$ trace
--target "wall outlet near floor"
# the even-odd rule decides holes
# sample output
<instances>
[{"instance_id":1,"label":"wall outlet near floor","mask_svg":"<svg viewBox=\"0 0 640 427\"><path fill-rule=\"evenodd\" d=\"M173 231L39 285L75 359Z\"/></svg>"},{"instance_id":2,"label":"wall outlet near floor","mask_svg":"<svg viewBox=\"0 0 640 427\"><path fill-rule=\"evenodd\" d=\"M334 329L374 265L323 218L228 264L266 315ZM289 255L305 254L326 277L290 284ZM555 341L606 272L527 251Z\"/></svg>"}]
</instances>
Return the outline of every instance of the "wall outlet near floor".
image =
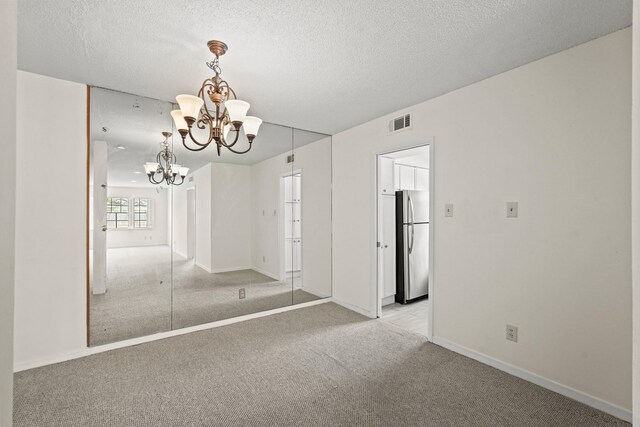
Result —
<instances>
[{"instance_id":1,"label":"wall outlet near floor","mask_svg":"<svg viewBox=\"0 0 640 427\"><path fill-rule=\"evenodd\" d=\"M240 290L239 288L239 299L245 299L246 297L246 292L245 288L241 288Z\"/></svg>"},{"instance_id":2,"label":"wall outlet near floor","mask_svg":"<svg viewBox=\"0 0 640 427\"><path fill-rule=\"evenodd\" d=\"M453 217L453 204L445 204L445 217Z\"/></svg>"},{"instance_id":3,"label":"wall outlet near floor","mask_svg":"<svg viewBox=\"0 0 640 427\"><path fill-rule=\"evenodd\" d=\"M518 342L518 327L516 326L511 325L507 324L506 327L506 339L514 342Z\"/></svg>"},{"instance_id":4,"label":"wall outlet near floor","mask_svg":"<svg viewBox=\"0 0 640 427\"><path fill-rule=\"evenodd\" d=\"M262 256L262 259L263 263L266 262L266 257L264 256Z\"/></svg>"}]
</instances>

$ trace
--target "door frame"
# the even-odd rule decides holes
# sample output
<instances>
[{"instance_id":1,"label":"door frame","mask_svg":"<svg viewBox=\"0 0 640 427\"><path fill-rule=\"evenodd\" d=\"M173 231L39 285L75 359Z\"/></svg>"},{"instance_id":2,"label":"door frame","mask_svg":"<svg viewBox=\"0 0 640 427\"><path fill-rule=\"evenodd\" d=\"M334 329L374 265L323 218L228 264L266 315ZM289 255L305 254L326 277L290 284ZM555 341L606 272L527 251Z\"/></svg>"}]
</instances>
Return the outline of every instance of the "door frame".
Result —
<instances>
[{"instance_id":1,"label":"door frame","mask_svg":"<svg viewBox=\"0 0 640 427\"><path fill-rule=\"evenodd\" d=\"M371 221L370 234L372 238L370 254L370 275L371 279L370 288L370 313L378 319L382 313L382 301L380 297L383 293L379 264L379 250L376 243L380 241L379 213L380 205L379 185L378 181L379 173L379 156L413 148L429 146L429 223L430 227L429 234L429 278L427 306L429 311L429 321L427 327L427 340L432 341L434 336L435 286L434 280L435 238L435 231L436 219L434 214L435 208L435 139L431 137L420 143L411 142L395 146L395 147L373 152L371 156L372 173L371 186L374 195L371 199Z\"/></svg>"}]
</instances>

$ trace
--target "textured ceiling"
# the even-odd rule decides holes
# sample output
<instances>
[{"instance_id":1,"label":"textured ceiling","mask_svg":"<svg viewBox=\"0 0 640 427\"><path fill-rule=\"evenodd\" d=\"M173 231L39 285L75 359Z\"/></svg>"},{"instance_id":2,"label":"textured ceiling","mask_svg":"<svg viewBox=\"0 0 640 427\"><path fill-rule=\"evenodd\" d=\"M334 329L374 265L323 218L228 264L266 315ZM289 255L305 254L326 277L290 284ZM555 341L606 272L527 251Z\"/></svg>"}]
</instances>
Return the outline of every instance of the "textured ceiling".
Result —
<instances>
[{"instance_id":1,"label":"textured ceiling","mask_svg":"<svg viewBox=\"0 0 640 427\"><path fill-rule=\"evenodd\" d=\"M19 69L165 100L173 100L176 94L197 92L200 83L212 73L203 63L212 59L205 42L213 37L227 42L230 51L221 59L223 74L242 98L252 103L251 113L269 121L330 134L425 100L631 25L631 0L414 0L410 1L278 0L243 1L107 0L65 0L51 1L19 0Z\"/></svg>"}]
</instances>

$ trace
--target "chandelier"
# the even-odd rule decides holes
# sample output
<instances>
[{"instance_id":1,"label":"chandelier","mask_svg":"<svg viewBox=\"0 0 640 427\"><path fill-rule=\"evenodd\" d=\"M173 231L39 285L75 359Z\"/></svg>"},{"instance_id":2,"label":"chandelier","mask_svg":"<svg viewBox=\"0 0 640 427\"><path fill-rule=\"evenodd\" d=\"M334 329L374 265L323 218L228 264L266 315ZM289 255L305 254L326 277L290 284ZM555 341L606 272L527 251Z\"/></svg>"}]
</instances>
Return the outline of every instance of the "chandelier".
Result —
<instances>
[{"instance_id":1,"label":"chandelier","mask_svg":"<svg viewBox=\"0 0 640 427\"><path fill-rule=\"evenodd\" d=\"M168 140L173 134L169 132L161 132L165 139L161 144L161 150L156 157L156 162L148 162L144 164L144 168L149 180L153 184L160 184L164 181L166 181L167 185L181 185L184 181L184 179L188 172L189 168L183 167L176 163L176 157L170 149L170 146ZM177 176L180 176L180 182L176 182Z\"/></svg>"},{"instance_id":2,"label":"chandelier","mask_svg":"<svg viewBox=\"0 0 640 427\"><path fill-rule=\"evenodd\" d=\"M227 50L227 45L221 41L211 40L208 44L209 49L215 56L214 60L206 64L216 75L204 81L197 95L178 95L176 99L180 109L171 112L177 129L181 136L184 146L191 151L202 151L214 141L216 145L219 156L223 146L234 153L241 154L248 152L252 148L252 143L258 132L262 120L256 117L246 115L251 104L237 99L235 92L226 81L221 78L221 70L219 64L219 59ZM243 128L249 145L246 150L240 151L233 148L238 141L241 127ZM206 142L197 140L192 131L194 125L208 134ZM187 136L191 143L187 144Z\"/></svg>"}]
</instances>

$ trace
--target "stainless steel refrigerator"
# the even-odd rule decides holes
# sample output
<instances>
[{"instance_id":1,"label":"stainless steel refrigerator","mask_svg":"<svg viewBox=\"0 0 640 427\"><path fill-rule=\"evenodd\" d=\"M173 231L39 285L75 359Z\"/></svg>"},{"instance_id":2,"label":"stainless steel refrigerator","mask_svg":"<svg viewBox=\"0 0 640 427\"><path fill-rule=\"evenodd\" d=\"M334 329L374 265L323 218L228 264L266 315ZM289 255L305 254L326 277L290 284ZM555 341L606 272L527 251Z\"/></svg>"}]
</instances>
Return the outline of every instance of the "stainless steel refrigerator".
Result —
<instances>
[{"instance_id":1,"label":"stainless steel refrigerator","mask_svg":"<svg viewBox=\"0 0 640 427\"><path fill-rule=\"evenodd\" d=\"M414 300L428 296L429 272L429 193L425 191L411 191L405 190L396 192L396 293L395 298L396 302L405 304Z\"/></svg>"}]
</instances>

